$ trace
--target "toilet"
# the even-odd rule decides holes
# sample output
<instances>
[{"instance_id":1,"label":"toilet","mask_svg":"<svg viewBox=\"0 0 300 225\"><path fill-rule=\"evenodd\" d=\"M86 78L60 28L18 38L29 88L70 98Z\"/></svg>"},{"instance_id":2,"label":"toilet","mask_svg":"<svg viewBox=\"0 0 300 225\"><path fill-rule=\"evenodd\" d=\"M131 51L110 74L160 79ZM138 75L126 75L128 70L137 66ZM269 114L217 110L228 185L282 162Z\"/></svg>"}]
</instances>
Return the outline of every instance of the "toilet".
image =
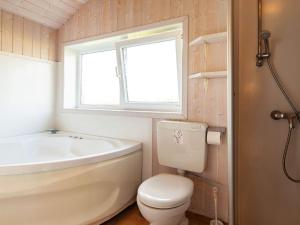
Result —
<instances>
[{"instance_id":1,"label":"toilet","mask_svg":"<svg viewBox=\"0 0 300 225\"><path fill-rule=\"evenodd\" d=\"M157 145L158 157L160 165L177 168L179 175L167 174L160 174L152 177L144 181L139 187L137 197L137 203L140 211L144 218L152 225L188 225L189 223L185 214L190 205L194 186L193 182L188 178L184 177L184 172L188 171L200 173L204 171L206 165L207 151L206 138L207 124L190 122L170 121L162 121L158 123L157 134Z\"/></svg>"}]
</instances>

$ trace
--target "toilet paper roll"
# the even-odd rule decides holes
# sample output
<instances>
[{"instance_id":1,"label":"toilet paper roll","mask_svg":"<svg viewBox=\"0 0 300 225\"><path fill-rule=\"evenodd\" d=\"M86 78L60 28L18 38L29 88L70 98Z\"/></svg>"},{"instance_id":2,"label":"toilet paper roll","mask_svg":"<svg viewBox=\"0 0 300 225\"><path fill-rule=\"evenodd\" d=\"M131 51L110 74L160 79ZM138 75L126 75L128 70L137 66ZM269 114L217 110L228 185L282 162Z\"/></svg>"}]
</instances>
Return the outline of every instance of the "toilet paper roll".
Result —
<instances>
[{"instance_id":1,"label":"toilet paper roll","mask_svg":"<svg viewBox=\"0 0 300 225\"><path fill-rule=\"evenodd\" d=\"M208 131L207 136L207 144L220 145L221 143L221 132L213 131Z\"/></svg>"}]
</instances>

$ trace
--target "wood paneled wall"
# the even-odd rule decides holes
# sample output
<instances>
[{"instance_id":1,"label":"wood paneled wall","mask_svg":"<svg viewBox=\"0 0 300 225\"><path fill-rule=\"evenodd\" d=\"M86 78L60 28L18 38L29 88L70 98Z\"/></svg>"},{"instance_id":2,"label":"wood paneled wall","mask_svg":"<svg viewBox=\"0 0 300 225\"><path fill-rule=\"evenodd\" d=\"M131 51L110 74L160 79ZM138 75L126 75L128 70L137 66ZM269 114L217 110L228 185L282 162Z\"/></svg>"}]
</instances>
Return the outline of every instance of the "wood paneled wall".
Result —
<instances>
[{"instance_id":1,"label":"wood paneled wall","mask_svg":"<svg viewBox=\"0 0 300 225\"><path fill-rule=\"evenodd\" d=\"M32 21L5 11L0 9L0 51L6 52L43 59L53 61L57 61L57 31L53 29L44 26Z\"/></svg>"},{"instance_id":2,"label":"wood paneled wall","mask_svg":"<svg viewBox=\"0 0 300 225\"><path fill-rule=\"evenodd\" d=\"M227 1L221 0L91 0L81 7L77 12L59 31L59 48L61 53L63 43L134 27L183 16L188 16L189 20L189 39L192 40L201 35L218 32L223 32L227 30ZM201 178L191 176L195 183L195 190L192 202L191 210L200 214L213 217L213 209L212 186L217 185L220 190L220 197L219 214L223 220L228 221L228 195L227 148L226 137L223 138L224 143L220 146L209 146L208 161L208 165L205 173L201 174ZM207 83L203 80L189 80L188 87L188 121L196 121L205 122L212 126L227 126L226 113L226 79L212 79ZM204 60L204 46L198 47L189 48L189 72L192 73L206 70L226 70L226 43L218 43L208 46L207 51L207 60ZM153 173L156 174L164 171L175 172L159 165L157 158L155 133L157 120L153 120Z\"/></svg>"}]
</instances>

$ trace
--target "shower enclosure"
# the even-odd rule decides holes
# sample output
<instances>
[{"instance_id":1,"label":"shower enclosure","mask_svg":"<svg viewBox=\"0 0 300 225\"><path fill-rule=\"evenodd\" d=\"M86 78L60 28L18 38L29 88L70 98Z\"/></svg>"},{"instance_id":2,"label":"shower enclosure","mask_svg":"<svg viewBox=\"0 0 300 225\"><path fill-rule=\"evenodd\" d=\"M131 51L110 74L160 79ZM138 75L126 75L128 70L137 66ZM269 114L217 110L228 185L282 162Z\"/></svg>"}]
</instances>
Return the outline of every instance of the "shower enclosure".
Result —
<instances>
[{"instance_id":1,"label":"shower enclosure","mask_svg":"<svg viewBox=\"0 0 300 225\"><path fill-rule=\"evenodd\" d=\"M270 224L274 225L295 224L300 224L300 186L296 183L290 181L285 175L282 169L282 164L284 149L287 140L287 132L291 130L291 138L286 159L286 168L293 179L300 179L300 128L297 118L297 110L300 110L300 66L299 62L300 54L300 32L299 27L300 13L300 0L264 0L260 1L242 0L234 0L234 54L235 114L234 118L235 124L235 158L234 163L235 179L235 224L244 225L263 225ZM285 91L295 107L295 112L291 107L270 72L267 58L268 58ZM256 56L265 53L262 67L256 67ZM273 118L286 118L275 121L269 116L274 109L285 113L273 112ZM263 33L265 29L269 30L271 37L267 32ZM262 19L258 22L258 13Z\"/></svg>"},{"instance_id":2,"label":"shower enclosure","mask_svg":"<svg viewBox=\"0 0 300 225\"><path fill-rule=\"evenodd\" d=\"M287 169L287 157L289 149L292 134L295 128L296 128L297 122L300 122L300 111L296 108L295 104L287 92L284 85L281 81L279 75L273 65L271 59L272 54L270 49L269 40L271 36L271 32L266 30L262 30L262 9L263 11L262 4L262 0L258 0L258 39L257 50L258 52L256 56L256 67L262 67L266 63L273 78L277 86L280 90L283 95L290 106L292 110L292 112L285 113L278 110L273 110L271 113L271 118L274 120L283 120L281 119L287 120L288 124L288 131L286 143L284 147L282 158L282 165L283 171L287 178L293 182L300 183L300 179L295 178L291 175Z\"/></svg>"}]
</instances>

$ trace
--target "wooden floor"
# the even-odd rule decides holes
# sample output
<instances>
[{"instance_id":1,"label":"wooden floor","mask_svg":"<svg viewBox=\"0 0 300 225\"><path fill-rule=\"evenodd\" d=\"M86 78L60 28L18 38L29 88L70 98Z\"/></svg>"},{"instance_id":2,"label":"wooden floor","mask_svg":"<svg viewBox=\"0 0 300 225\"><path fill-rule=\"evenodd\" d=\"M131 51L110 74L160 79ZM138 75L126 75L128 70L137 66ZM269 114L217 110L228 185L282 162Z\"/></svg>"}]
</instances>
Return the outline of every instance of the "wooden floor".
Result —
<instances>
[{"instance_id":1,"label":"wooden floor","mask_svg":"<svg viewBox=\"0 0 300 225\"><path fill-rule=\"evenodd\" d=\"M109 221L101 225L149 225L149 223L143 218L138 209L136 205L132 205L125 210L121 213ZM209 223L210 219L191 213L188 212L187 215L189 219L189 225L209 225Z\"/></svg>"}]
</instances>

